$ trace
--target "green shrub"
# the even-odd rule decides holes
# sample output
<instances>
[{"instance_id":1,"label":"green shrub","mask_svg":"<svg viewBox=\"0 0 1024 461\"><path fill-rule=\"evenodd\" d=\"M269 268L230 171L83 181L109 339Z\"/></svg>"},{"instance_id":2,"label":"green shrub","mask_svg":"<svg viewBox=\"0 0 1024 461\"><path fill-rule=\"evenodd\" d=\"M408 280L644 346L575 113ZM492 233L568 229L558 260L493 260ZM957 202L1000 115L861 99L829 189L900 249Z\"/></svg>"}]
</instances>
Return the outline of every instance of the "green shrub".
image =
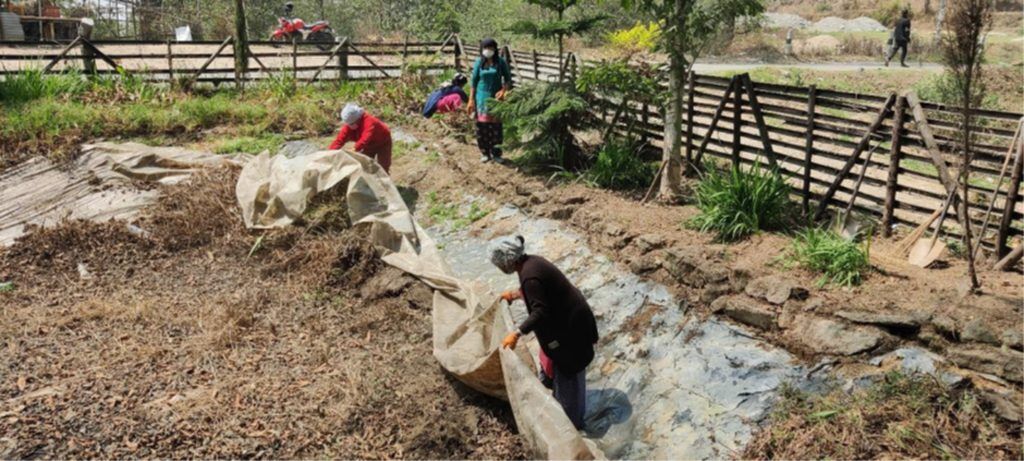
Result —
<instances>
[{"instance_id":1,"label":"green shrub","mask_svg":"<svg viewBox=\"0 0 1024 461\"><path fill-rule=\"evenodd\" d=\"M939 74L935 74L919 81L914 87L920 98L925 101L957 106L960 104L960 95L958 90L954 81L948 73L943 72ZM981 107L992 109L999 108L999 95L995 94L986 94L981 103Z\"/></svg>"},{"instance_id":2,"label":"green shrub","mask_svg":"<svg viewBox=\"0 0 1024 461\"><path fill-rule=\"evenodd\" d=\"M492 113L505 122L505 149L521 149L524 155L517 160L527 164L540 164L546 166L559 166L566 170L575 170L581 166L580 147L572 132L594 126L594 120L590 110L590 105L580 92L571 84L543 83L529 83L511 92L504 101L489 101L493 106Z\"/></svg>"},{"instance_id":3,"label":"green shrub","mask_svg":"<svg viewBox=\"0 0 1024 461\"><path fill-rule=\"evenodd\" d=\"M284 142L284 137L276 134L271 134L258 137L245 136L223 140L214 147L214 152L218 154L242 153L253 154L257 154L266 151L275 152Z\"/></svg>"},{"instance_id":4,"label":"green shrub","mask_svg":"<svg viewBox=\"0 0 1024 461\"><path fill-rule=\"evenodd\" d=\"M658 166L644 161L639 154L637 147L634 143L619 141L613 141L608 143L599 151L595 162L584 175L585 180L593 186L617 190L643 188L649 186Z\"/></svg>"},{"instance_id":5,"label":"green shrub","mask_svg":"<svg viewBox=\"0 0 1024 461\"><path fill-rule=\"evenodd\" d=\"M900 0L890 0L890 1L878 4L875 9L869 16L887 27L893 27L897 18L899 17L904 6Z\"/></svg>"},{"instance_id":6,"label":"green shrub","mask_svg":"<svg viewBox=\"0 0 1024 461\"><path fill-rule=\"evenodd\" d=\"M789 187L777 171L769 171L756 163L748 170L734 168L724 171L712 167L707 168L707 172L696 189L696 199L700 213L691 221L692 225L705 232L715 232L719 241L735 241L746 237L759 231L776 229L786 221L791 207L789 196Z\"/></svg>"},{"instance_id":7,"label":"green shrub","mask_svg":"<svg viewBox=\"0 0 1024 461\"><path fill-rule=\"evenodd\" d=\"M861 284L864 272L869 268L869 249L870 235L863 245L847 239L829 230L817 228L811 228L797 234L792 244L791 251L793 260L801 266L809 270L822 273L822 277L818 281L820 287L830 282L837 285L848 286Z\"/></svg>"}]
</instances>

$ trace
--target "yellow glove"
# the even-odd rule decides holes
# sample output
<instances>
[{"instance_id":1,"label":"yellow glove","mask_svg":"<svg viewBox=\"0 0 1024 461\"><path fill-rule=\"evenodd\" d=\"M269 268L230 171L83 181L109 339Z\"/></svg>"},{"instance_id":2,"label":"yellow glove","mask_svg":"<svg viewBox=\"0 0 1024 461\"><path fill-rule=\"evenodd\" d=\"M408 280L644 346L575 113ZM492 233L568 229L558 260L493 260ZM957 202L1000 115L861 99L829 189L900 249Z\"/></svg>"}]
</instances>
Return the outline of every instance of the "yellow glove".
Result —
<instances>
[{"instance_id":1,"label":"yellow glove","mask_svg":"<svg viewBox=\"0 0 1024 461\"><path fill-rule=\"evenodd\" d=\"M506 302L510 304L514 301L522 298L522 294L520 290L509 290L501 293L500 298Z\"/></svg>"},{"instance_id":2,"label":"yellow glove","mask_svg":"<svg viewBox=\"0 0 1024 461\"><path fill-rule=\"evenodd\" d=\"M508 334L502 342L502 347L506 349L515 349L518 340L520 336L518 331L515 331Z\"/></svg>"}]
</instances>

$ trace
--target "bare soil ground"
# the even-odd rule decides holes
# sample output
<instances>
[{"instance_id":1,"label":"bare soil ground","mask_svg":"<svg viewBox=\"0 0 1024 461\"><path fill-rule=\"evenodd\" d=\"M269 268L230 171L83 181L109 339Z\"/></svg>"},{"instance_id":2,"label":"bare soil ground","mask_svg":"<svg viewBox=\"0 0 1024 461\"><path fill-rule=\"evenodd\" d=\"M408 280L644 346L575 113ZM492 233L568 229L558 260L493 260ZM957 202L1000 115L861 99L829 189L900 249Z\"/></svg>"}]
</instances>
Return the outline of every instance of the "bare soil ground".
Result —
<instances>
[{"instance_id":1,"label":"bare soil ground","mask_svg":"<svg viewBox=\"0 0 1024 461\"><path fill-rule=\"evenodd\" d=\"M170 189L138 225L148 233L141 237L121 223L68 222L56 228L32 232L1 255L0 279L15 281L15 291L0 295L0 458L110 458L143 457L184 458L521 458L526 456L507 404L474 393L445 375L431 354L430 293L424 286L379 262L372 247L340 219L319 219L316 224L267 233L257 250L249 255L257 236L243 229L233 191L238 171L227 169L203 174L190 183ZM344 216L329 199L322 204L325 216Z\"/></svg>"}]
</instances>

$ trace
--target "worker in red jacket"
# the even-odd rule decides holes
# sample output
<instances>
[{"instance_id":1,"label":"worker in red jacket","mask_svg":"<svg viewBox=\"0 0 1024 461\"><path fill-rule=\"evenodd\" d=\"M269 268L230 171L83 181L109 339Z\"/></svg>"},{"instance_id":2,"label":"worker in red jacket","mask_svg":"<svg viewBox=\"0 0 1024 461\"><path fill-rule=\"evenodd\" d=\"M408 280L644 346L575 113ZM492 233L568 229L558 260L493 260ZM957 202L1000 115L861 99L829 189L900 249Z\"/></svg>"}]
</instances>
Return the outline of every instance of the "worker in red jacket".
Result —
<instances>
[{"instance_id":1,"label":"worker in red jacket","mask_svg":"<svg viewBox=\"0 0 1024 461\"><path fill-rule=\"evenodd\" d=\"M337 150L350 141L355 141L354 150L376 160L385 171L389 173L392 156L392 140L389 128L377 118L365 112L362 108L355 104L348 103L341 112L341 118L343 125L335 139L330 146L328 150Z\"/></svg>"}]
</instances>

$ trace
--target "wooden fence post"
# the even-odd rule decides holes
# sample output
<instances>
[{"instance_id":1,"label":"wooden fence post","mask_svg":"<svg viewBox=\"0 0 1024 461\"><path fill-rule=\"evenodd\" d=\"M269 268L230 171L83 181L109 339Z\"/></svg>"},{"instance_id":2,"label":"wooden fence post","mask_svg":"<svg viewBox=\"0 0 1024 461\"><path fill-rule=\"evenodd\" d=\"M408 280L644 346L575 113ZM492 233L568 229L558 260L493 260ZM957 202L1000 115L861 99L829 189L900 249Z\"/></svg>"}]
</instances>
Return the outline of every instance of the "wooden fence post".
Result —
<instances>
[{"instance_id":1,"label":"wooden fence post","mask_svg":"<svg viewBox=\"0 0 1024 461\"><path fill-rule=\"evenodd\" d=\"M898 185L898 178L902 153L902 128L904 123L906 99L900 96L895 105L891 138L891 143L886 190L882 220L882 236L887 237L891 236Z\"/></svg>"},{"instance_id":2,"label":"wooden fence post","mask_svg":"<svg viewBox=\"0 0 1024 461\"><path fill-rule=\"evenodd\" d=\"M292 61L293 81L293 85L297 85L298 78L297 76L298 72L297 57L297 40L293 35L292 44Z\"/></svg>"},{"instance_id":3,"label":"wooden fence post","mask_svg":"<svg viewBox=\"0 0 1024 461\"><path fill-rule=\"evenodd\" d=\"M454 68L456 72L461 72L462 68L461 59L463 51L461 44L461 40L458 34L454 34L453 46L454 62Z\"/></svg>"},{"instance_id":4,"label":"wooden fence post","mask_svg":"<svg viewBox=\"0 0 1024 461\"><path fill-rule=\"evenodd\" d=\"M807 126L805 136L805 152L803 182L802 195L803 193L802 203L804 214L808 215L810 211L809 207L812 164L814 147L815 111L817 93L815 85L810 85L808 89L807 120Z\"/></svg>"},{"instance_id":5,"label":"wooden fence post","mask_svg":"<svg viewBox=\"0 0 1024 461\"><path fill-rule=\"evenodd\" d=\"M1014 163L1003 214L998 234L996 249L999 258L1003 257L1008 253L1009 249L1007 245L1011 223L1012 223L1015 205L1020 198L1019 190L1024 170L1024 141L1018 145L1018 152Z\"/></svg>"},{"instance_id":6,"label":"wooden fence post","mask_svg":"<svg viewBox=\"0 0 1024 461\"><path fill-rule=\"evenodd\" d=\"M693 164L693 148L692 146L693 140L694 110L695 72L691 69L688 73L687 100L687 124L685 136L686 142L686 161L683 167L683 173L685 174L689 171L691 167L696 168L700 168Z\"/></svg>"},{"instance_id":7,"label":"wooden fence post","mask_svg":"<svg viewBox=\"0 0 1024 461\"><path fill-rule=\"evenodd\" d=\"M926 115L919 99L913 90L906 94L907 103L914 117L917 129L925 145L930 158L937 170L939 179L947 194L953 194L952 205L957 212L953 217L963 226L962 215L966 215L967 207L961 208L961 203L966 197L961 198L958 191L958 181L951 176L948 170L948 166L942 156L941 151L935 139Z\"/></svg>"},{"instance_id":8,"label":"wooden fence post","mask_svg":"<svg viewBox=\"0 0 1024 461\"><path fill-rule=\"evenodd\" d=\"M540 80L539 74L539 70L538 55L536 49L532 50L533 70L534 76L534 80Z\"/></svg>"},{"instance_id":9,"label":"wooden fence post","mask_svg":"<svg viewBox=\"0 0 1024 461\"><path fill-rule=\"evenodd\" d=\"M732 161L733 167L738 169L740 167L741 127L742 122L741 113L742 100L739 88L739 80L743 77L734 75L732 84L734 88L733 95L733 103L734 107L733 114L733 120Z\"/></svg>"},{"instance_id":10,"label":"wooden fence post","mask_svg":"<svg viewBox=\"0 0 1024 461\"><path fill-rule=\"evenodd\" d=\"M167 54L168 72L168 80L171 87L175 86L174 85L173 59L172 44L170 40L167 40L166 43Z\"/></svg>"},{"instance_id":11,"label":"wooden fence post","mask_svg":"<svg viewBox=\"0 0 1024 461\"><path fill-rule=\"evenodd\" d=\"M338 54L338 79L342 81L348 80L349 55L348 48L349 38L345 37L342 41L342 45Z\"/></svg>"}]
</instances>

